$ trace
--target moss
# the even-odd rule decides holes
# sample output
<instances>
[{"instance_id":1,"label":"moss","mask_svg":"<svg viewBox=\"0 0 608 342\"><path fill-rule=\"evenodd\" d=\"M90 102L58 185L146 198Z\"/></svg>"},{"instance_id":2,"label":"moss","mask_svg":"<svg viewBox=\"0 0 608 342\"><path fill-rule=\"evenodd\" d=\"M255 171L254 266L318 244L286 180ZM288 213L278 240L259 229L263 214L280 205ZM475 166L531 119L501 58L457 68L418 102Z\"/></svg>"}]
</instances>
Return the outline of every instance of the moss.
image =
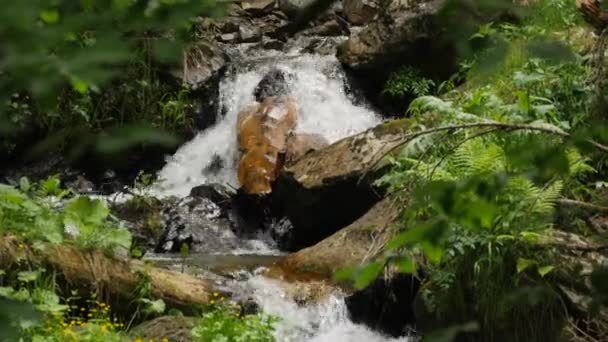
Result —
<instances>
[{"instance_id":1,"label":"moss","mask_svg":"<svg viewBox=\"0 0 608 342\"><path fill-rule=\"evenodd\" d=\"M412 126L413 120L409 118L401 118L403 119L394 120L386 122L375 127L373 131L376 136L380 136L390 134L395 134L402 133L406 131Z\"/></svg>"}]
</instances>

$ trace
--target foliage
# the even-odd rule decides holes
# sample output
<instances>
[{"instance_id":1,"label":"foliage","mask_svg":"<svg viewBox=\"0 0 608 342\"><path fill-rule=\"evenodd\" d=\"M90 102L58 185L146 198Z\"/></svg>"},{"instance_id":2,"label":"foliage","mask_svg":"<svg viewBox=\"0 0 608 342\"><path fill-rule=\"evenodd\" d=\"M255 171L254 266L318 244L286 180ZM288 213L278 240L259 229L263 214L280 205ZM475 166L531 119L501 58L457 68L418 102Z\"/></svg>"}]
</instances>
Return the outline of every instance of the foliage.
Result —
<instances>
[{"instance_id":1,"label":"foliage","mask_svg":"<svg viewBox=\"0 0 608 342\"><path fill-rule=\"evenodd\" d=\"M241 341L262 342L271 342L275 340L272 334L275 319L269 316L257 315L242 315L237 311L227 306L218 305L212 311L205 313L193 330L192 333L196 341L205 342L218 341L237 342Z\"/></svg>"},{"instance_id":2,"label":"foliage","mask_svg":"<svg viewBox=\"0 0 608 342\"><path fill-rule=\"evenodd\" d=\"M190 19L197 14L217 14L222 9L212 0L203 1L181 0L174 1L136 0L104 1L34 0L15 4L0 11L0 37L3 42L0 55L3 72L0 83L0 132L5 138L0 140L4 147L13 149L19 135L27 131L40 131L44 134L52 133L56 141L74 137L82 140L82 132L97 132L101 129L129 124L149 124L157 128L172 130L184 130L192 124L187 115L191 110L186 90L172 90L170 86L161 82L156 69L161 63L171 63L180 61L182 43L189 38ZM156 141L156 136L140 135L138 141Z\"/></svg>"},{"instance_id":3,"label":"foliage","mask_svg":"<svg viewBox=\"0 0 608 342\"><path fill-rule=\"evenodd\" d=\"M538 248L538 243L552 234L555 202L564 195L582 195L581 189L588 188L587 178L599 170L593 151L578 144L576 138L568 141L551 135L506 129L476 128L435 133L414 140L398 154L388 157L393 169L376 183L386 188L403 210L398 224L403 229L386 245L384 254L368 264L338 272L337 277L353 278L356 287L363 288L380 275L387 264L393 264L403 272L414 273L422 265L426 277L421 289L425 307L446 325L471 321L479 323L475 336L484 341L503 340L505 336L514 341L546 340L551 332L558 333L566 315L556 290L554 274L561 270L550 249ZM571 41L562 42L556 30L570 30L579 21L568 16L575 12L573 5L565 11L566 2L558 0L537 1L523 25L484 25L469 41L480 48L470 62L463 64L467 82L455 88L454 82L440 86L442 97L422 96L412 102L408 112L417 122L413 130L463 123L513 123L538 125L560 131L582 131L589 137L594 92L593 73L584 57L572 53L568 46ZM441 338L449 340L461 332L456 324L453 329L445 330ZM603 297L597 294L596 302L601 302ZM547 8L546 14L537 8Z\"/></svg>"},{"instance_id":4,"label":"foliage","mask_svg":"<svg viewBox=\"0 0 608 342\"><path fill-rule=\"evenodd\" d=\"M404 67L394 72L393 72L387 81L384 88L384 93L394 97L402 98L407 97L417 97L431 94L435 86L434 81L421 76L419 71L410 67Z\"/></svg>"},{"instance_id":5,"label":"foliage","mask_svg":"<svg viewBox=\"0 0 608 342\"><path fill-rule=\"evenodd\" d=\"M20 188L7 185L0 183L0 233L11 233L31 242L40 241L55 243L70 242L81 248L89 249L98 248L112 254L117 248L129 249L131 244L131 235L127 230L120 226L116 219L110 216L109 209L101 200L94 200L87 197L77 197L70 200L61 208L62 204L60 199L69 195L69 191L60 190L59 181L52 177L40 184L30 185L26 179L22 179ZM57 197L48 197L44 195L55 196Z\"/></svg>"}]
</instances>

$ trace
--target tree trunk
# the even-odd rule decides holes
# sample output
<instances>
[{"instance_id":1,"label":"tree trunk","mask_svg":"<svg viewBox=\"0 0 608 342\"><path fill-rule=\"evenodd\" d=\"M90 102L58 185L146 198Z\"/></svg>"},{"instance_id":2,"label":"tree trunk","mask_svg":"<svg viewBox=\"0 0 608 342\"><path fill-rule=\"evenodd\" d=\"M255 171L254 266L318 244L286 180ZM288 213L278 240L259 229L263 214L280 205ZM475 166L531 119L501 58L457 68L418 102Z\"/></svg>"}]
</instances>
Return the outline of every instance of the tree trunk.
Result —
<instances>
[{"instance_id":1,"label":"tree trunk","mask_svg":"<svg viewBox=\"0 0 608 342\"><path fill-rule=\"evenodd\" d=\"M161 299L170 307L184 308L190 305L207 304L212 297L212 284L208 281L196 278L189 275L147 265L140 261L131 259L119 260L110 258L98 251L83 251L71 246L46 244L39 247L22 246L15 237L5 236L0 238L0 269L23 268L23 262L55 271L62 275L68 288L90 288L102 296L113 295L126 300L134 299L136 290L145 278L149 280L151 288L151 295L156 298Z\"/></svg>"}]
</instances>

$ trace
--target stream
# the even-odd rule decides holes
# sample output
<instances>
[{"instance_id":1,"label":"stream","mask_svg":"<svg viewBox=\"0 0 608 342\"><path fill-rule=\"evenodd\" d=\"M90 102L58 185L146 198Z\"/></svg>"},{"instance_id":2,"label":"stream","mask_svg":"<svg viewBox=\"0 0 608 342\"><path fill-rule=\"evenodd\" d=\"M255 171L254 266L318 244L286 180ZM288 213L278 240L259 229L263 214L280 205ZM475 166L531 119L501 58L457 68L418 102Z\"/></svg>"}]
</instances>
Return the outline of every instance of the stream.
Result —
<instances>
[{"instance_id":1,"label":"stream","mask_svg":"<svg viewBox=\"0 0 608 342\"><path fill-rule=\"evenodd\" d=\"M167 164L158 174L160 180L152 191L156 197L177 196L187 203L191 188L203 184L219 184L237 188L236 171L238 152L236 137L236 120L239 110L254 101L252 93L254 88L269 69L276 67L287 73L291 93L297 100L299 116L296 131L322 134L330 143L362 131L379 123L381 118L364 104L355 101L341 65L333 55L317 55L260 51L240 50L241 57L232 59L240 62L231 66L220 83L220 108L215 125L202 132L167 159ZM147 258L178 270L203 273L217 283L244 298L253 299L264 313L278 317L275 335L278 341L354 342L411 341L406 337L395 340L350 321L343 294L338 288L332 288L317 300L297 301L289 288L295 285L260 275L263 269L283 254L268 236L242 238L220 224L212 227L202 227L201 215L213 216L214 208L208 209L209 203L191 205L189 210L178 211L179 219L189 224L200 226L200 239L208 248L200 248L183 261L178 254L148 254ZM174 218L165 217L165 225L173 224Z\"/></svg>"}]
</instances>

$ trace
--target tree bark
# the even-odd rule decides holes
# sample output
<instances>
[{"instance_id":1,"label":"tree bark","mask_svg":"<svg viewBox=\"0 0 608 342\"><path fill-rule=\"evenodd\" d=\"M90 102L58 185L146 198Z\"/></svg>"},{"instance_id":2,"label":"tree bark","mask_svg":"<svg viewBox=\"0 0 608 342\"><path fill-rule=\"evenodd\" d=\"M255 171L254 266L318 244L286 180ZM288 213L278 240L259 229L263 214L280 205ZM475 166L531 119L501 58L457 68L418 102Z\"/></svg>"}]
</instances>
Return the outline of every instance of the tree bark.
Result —
<instances>
[{"instance_id":1,"label":"tree bark","mask_svg":"<svg viewBox=\"0 0 608 342\"><path fill-rule=\"evenodd\" d=\"M207 304L212 297L213 290L210 282L190 275L146 265L142 261L129 259L121 260L109 258L99 251L82 251L72 246L47 244L35 247L25 246L15 238L10 236L0 237L0 269L23 268L23 262L55 271L62 275L68 288L88 288L92 289L102 296L109 295L114 295L127 300L134 299L136 291L142 280L144 274L151 286L151 295L155 298L161 299L170 307L184 308L190 305Z\"/></svg>"}]
</instances>

